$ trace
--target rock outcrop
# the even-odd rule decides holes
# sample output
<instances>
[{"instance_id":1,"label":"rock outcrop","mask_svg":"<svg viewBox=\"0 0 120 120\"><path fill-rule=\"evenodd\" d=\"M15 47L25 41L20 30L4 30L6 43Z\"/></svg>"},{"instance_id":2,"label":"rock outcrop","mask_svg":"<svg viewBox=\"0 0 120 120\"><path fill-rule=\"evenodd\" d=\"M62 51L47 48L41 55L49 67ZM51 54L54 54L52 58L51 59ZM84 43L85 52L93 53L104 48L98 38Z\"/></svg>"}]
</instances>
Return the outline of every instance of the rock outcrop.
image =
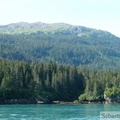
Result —
<instances>
[{"instance_id":1,"label":"rock outcrop","mask_svg":"<svg viewBox=\"0 0 120 120\"><path fill-rule=\"evenodd\" d=\"M120 103L120 96L119 96L112 98L108 97L105 95L104 94L104 98L107 103L110 103L115 102Z\"/></svg>"}]
</instances>

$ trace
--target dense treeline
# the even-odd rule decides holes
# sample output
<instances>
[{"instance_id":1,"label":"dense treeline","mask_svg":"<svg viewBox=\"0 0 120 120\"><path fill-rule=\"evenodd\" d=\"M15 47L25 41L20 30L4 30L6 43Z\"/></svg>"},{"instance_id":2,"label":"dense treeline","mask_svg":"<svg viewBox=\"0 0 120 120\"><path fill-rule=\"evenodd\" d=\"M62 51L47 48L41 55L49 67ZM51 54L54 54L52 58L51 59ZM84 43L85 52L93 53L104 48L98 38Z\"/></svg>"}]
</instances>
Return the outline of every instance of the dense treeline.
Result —
<instances>
[{"instance_id":1,"label":"dense treeline","mask_svg":"<svg viewBox=\"0 0 120 120\"><path fill-rule=\"evenodd\" d=\"M34 62L34 61L39 63L40 59L47 63L51 60L52 61L56 61L56 63L65 64L70 65L83 66L91 68L101 69L105 68L106 69L119 69L120 67L120 49L119 45L120 43L120 39L106 32L96 31L91 31L87 33L81 33L81 36L76 34L73 34L66 30L66 31L59 32L59 31L55 32L54 34L49 32L48 33L40 32L33 33L29 34L21 33L23 34L15 34L11 35L5 34L0 34L0 58L2 58L12 60L18 60L23 61ZM74 30L73 33L75 32Z\"/></svg>"},{"instance_id":2,"label":"dense treeline","mask_svg":"<svg viewBox=\"0 0 120 120\"><path fill-rule=\"evenodd\" d=\"M78 68L74 66L69 66L59 65L53 62L48 62L50 63L46 64L42 62L38 64L39 63L33 63L31 64L27 62L10 61L4 60L0 60L0 98L1 100L8 99L19 99L28 98L26 99L33 98L37 98L44 97L49 99L50 100L58 100L71 101L79 98L79 100L84 100L91 101L93 100L100 101L104 100L104 94L108 96L109 97L114 98L118 96L120 96L120 72L118 71L110 72L112 71L91 71L84 69Z\"/></svg>"},{"instance_id":3,"label":"dense treeline","mask_svg":"<svg viewBox=\"0 0 120 120\"><path fill-rule=\"evenodd\" d=\"M83 73L82 71L85 81L85 87L84 92L83 94L79 96L79 100L96 101L103 101L105 97L105 96L109 98L114 99L119 98L120 94L120 71L108 71L104 70L98 71L93 71L83 70Z\"/></svg>"},{"instance_id":4,"label":"dense treeline","mask_svg":"<svg viewBox=\"0 0 120 120\"><path fill-rule=\"evenodd\" d=\"M84 79L82 75L78 70L76 67L72 67L68 66L58 65L55 63L51 62L48 64L41 63L39 64L34 64L36 63L30 64L26 62L12 62L4 60L1 60L0 63L0 99L14 99L31 98L35 98L44 97L49 99L50 100L66 100L68 101L76 99L79 95L79 94L83 92L84 86Z\"/></svg>"}]
</instances>

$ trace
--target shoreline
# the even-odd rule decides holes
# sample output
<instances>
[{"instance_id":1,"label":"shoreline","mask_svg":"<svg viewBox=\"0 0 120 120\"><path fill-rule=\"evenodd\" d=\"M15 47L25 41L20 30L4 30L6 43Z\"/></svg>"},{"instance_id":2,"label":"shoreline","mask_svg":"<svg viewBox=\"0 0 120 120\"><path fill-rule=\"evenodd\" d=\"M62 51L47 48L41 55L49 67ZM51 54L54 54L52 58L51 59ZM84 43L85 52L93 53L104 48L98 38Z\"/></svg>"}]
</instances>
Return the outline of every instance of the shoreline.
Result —
<instances>
[{"instance_id":1,"label":"shoreline","mask_svg":"<svg viewBox=\"0 0 120 120\"><path fill-rule=\"evenodd\" d=\"M71 101L58 101L60 100L54 101L50 101L47 99L42 99L44 100L38 99L7 99L5 100L0 100L0 105L15 104L120 104L120 102L114 102L100 101L77 101L79 100Z\"/></svg>"}]
</instances>

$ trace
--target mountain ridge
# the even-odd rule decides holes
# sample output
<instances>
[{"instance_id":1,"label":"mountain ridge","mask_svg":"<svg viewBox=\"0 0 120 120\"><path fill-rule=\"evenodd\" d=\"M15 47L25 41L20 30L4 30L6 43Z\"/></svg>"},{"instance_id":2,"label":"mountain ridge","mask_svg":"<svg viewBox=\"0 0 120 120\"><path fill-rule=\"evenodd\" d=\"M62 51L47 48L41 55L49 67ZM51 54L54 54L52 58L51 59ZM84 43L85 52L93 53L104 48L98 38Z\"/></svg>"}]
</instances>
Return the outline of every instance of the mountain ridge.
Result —
<instances>
[{"instance_id":1,"label":"mountain ridge","mask_svg":"<svg viewBox=\"0 0 120 120\"><path fill-rule=\"evenodd\" d=\"M23 22L21 23L12 24L5 26L0 26L0 59L4 59L15 60L24 61L35 62L33 61L39 62L42 60L46 62L53 61L60 64L66 64L71 65L82 66L99 69L107 68L108 69L120 69L120 38L110 33L110 32L94 29L89 28L81 26L75 26L63 23L47 24L39 22L31 24Z\"/></svg>"},{"instance_id":2,"label":"mountain ridge","mask_svg":"<svg viewBox=\"0 0 120 120\"><path fill-rule=\"evenodd\" d=\"M9 34L29 33L41 31L44 32L50 32L55 33L53 32L67 30L71 31L71 34L74 30L75 31L74 34L78 34L79 35L81 33L86 32L90 32L91 30L94 31L102 32L106 32L113 35L113 34L107 31L98 29L92 28L87 27L78 25L73 25L65 23L51 23L51 24L40 22L31 23L25 22L21 22L17 23L12 23L5 25L0 25L0 33Z\"/></svg>"}]
</instances>

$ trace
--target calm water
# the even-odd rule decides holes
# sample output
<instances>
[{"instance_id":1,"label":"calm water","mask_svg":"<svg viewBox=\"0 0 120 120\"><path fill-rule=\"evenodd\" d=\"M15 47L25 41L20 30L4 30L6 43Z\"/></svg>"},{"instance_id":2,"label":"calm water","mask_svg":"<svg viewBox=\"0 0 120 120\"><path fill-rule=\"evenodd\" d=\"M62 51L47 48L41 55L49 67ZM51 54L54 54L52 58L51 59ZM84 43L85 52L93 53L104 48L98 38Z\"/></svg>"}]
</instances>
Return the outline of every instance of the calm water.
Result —
<instances>
[{"instance_id":1,"label":"calm water","mask_svg":"<svg viewBox=\"0 0 120 120\"><path fill-rule=\"evenodd\" d=\"M60 104L54 105L55 104L51 105L0 105L0 120L99 120L100 112L107 111L120 111L120 105L118 104L89 104L71 105L58 105Z\"/></svg>"}]
</instances>

